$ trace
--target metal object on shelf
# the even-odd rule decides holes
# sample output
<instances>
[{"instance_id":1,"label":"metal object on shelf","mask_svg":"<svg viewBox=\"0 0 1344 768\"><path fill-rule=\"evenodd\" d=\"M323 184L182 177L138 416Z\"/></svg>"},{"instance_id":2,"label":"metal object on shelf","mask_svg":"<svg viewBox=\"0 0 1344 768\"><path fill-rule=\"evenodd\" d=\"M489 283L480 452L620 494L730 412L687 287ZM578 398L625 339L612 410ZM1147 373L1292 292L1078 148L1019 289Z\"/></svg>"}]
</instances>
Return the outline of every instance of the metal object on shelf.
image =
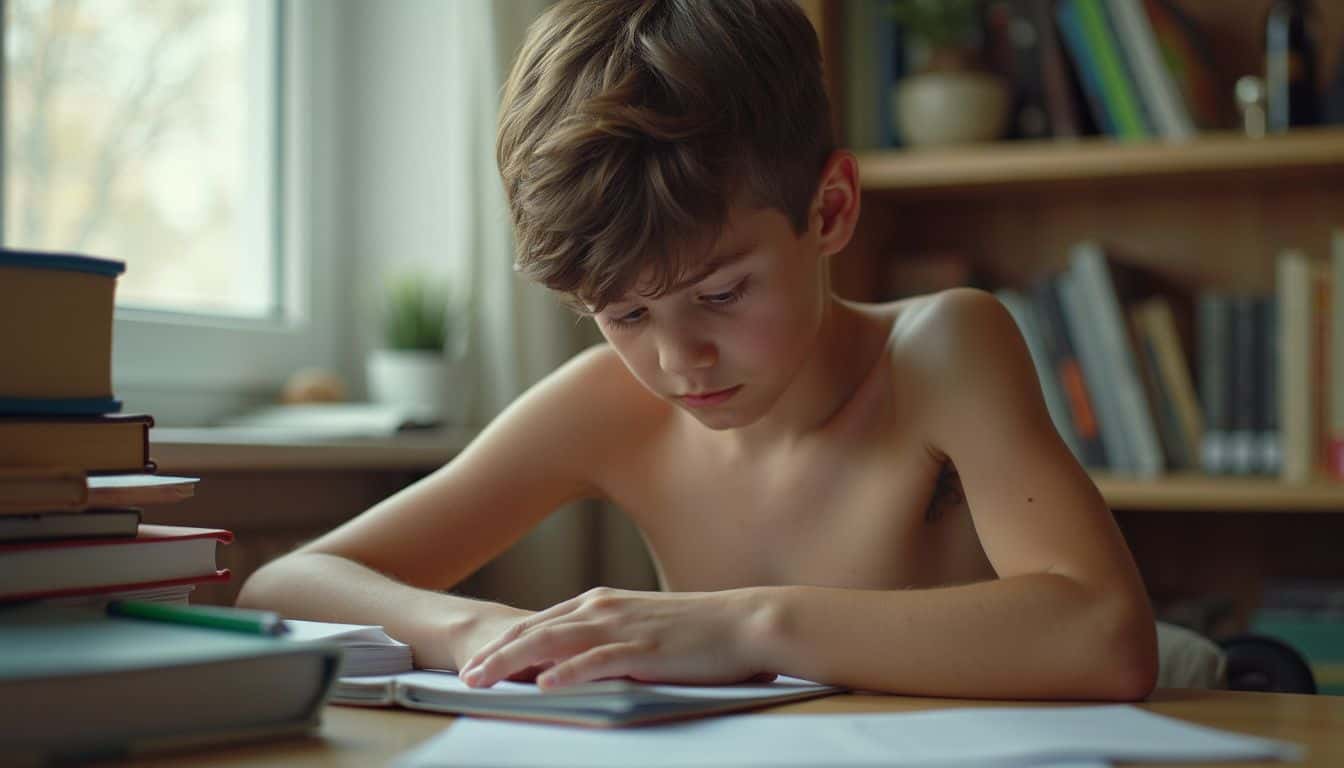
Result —
<instances>
[{"instance_id":1,"label":"metal object on shelf","mask_svg":"<svg viewBox=\"0 0 1344 768\"><path fill-rule=\"evenodd\" d=\"M1243 128L1247 136L1259 139L1265 135L1267 127L1267 98L1264 80L1257 76L1248 75L1238 79L1235 85L1235 97L1242 116Z\"/></svg>"}]
</instances>

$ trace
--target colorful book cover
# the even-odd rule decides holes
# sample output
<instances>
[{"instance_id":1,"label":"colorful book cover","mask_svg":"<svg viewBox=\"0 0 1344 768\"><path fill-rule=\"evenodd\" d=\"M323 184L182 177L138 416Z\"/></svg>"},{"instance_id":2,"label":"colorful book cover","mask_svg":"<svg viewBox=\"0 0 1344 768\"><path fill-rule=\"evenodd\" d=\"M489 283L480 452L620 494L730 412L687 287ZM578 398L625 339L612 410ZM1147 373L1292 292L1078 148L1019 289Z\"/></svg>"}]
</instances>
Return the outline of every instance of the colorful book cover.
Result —
<instances>
[{"instance_id":1,"label":"colorful book cover","mask_svg":"<svg viewBox=\"0 0 1344 768\"><path fill-rule=\"evenodd\" d=\"M1132 80L1121 57L1116 37L1100 0L1065 0L1076 7L1086 44L1094 58L1102 92L1119 138L1128 140L1149 138L1152 133L1145 120L1141 105L1136 96Z\"/></svg>"}]
</instances>

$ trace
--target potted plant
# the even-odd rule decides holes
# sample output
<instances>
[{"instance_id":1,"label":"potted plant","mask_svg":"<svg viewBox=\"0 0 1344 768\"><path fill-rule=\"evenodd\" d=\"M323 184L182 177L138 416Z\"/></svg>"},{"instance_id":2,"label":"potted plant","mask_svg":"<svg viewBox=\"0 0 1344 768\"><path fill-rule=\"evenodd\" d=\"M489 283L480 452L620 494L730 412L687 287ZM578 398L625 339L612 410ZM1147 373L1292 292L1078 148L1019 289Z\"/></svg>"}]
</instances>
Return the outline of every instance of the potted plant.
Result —
<instances>
[{"instance_id":1,"label":"potted plant","mask_svg":"<svg viewBox=\"0 0 1344 768\"><path fill-rule=\"evenodd\" d=\"M914 74L901 79L895 89L896 128L905 142L913 146L952 144L996 139L1003 135L1009 117L1010 99L1009 89L1003 81L983 68L977 40L981 30L981 6L979 0L892 0L890 11L912 42L923 47L927 54L924 65Z\"/></svg>"},{"instance_id":2,"label":"potted plant","mask_svg":"<svg viewBox=\"0 0 1344 768\"><path fill-rule=\"evenodd\" d=\"M409 420L420 422L460 421L464 418L463 408L465 388L460 365L448 346L450 342L456 348L461 335L457 330L461 320L448 291L422 276L410 274L388 284L382 310L382 345L370 353L366 369L370 397L374 402L401 407Z\"/></svg>"}]
</instances>

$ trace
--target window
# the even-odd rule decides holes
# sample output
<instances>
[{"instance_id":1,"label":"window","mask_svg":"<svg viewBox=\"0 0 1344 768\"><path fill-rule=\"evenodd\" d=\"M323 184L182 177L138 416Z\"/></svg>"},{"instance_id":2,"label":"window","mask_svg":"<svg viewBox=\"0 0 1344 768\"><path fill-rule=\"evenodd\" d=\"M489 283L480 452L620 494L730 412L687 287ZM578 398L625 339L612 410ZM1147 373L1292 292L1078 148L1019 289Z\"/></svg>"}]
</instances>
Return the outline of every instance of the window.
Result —
<instances>
[{"instance_id":1,"label":"window","mask_svg":"<svg viewBox=\"0 0 1344 768\"><path fill-rule=\"evenodd\" d=\"M313 94L324 24L322 3L272 0L0 0L3 49L3 89L0 93L0 133L3 137L0 231L5 246L85 253L123 260L129 266L119 286L114 366L118 392L130 407L162 413L175 407L153 396L168 393L190 413L168 415L167 423L208 419L202 413L223 408L219 400L272 391L296 366L333 363L331 304L337 292L313 245L312 151L330 142L312 132L326 123L314 114Z\"/></svg>"}]
</instances>

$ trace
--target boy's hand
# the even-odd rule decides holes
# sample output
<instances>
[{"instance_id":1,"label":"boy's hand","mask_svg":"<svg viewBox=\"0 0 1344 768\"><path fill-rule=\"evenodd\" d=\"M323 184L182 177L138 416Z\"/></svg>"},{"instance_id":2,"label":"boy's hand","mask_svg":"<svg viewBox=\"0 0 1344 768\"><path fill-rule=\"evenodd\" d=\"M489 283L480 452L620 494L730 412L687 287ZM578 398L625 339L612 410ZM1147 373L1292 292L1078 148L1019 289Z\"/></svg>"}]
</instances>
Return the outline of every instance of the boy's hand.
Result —
<instances>
[{"instance_id":1,"label":"boy's hand","mask_svg":"<svg viewBox=\"0 0 1344 768\"><path fill-rule=\"evenodd\" d=\"M753 680L769 682L776 675L762 672L762 663L750 653L753 609L745 603L745 591L667 594L597 588L518 622L471 657L461 671L462 679L471 687L488 687L501 680L516 678L519 672L548 668L536 678L543 689L607 678L626 677L643 681L690 683L725 683Z\"/></svg>"},{"instance_id":2,"label":"boy's hand","mask_svg":"<svg viewBox=\"0 0 1344 768\"><path fill-rule=\"evenodd\" d=\"M478 655L480 650L521 622L536 615L536 612L512 607L500 604L488 604L490 609L477 616L471 627L455 645L454 657L460 660ZM508 680L524 682L531 681L549 665L540 665L518 670L507 676Z\"/></svg>"}]
</instances>

